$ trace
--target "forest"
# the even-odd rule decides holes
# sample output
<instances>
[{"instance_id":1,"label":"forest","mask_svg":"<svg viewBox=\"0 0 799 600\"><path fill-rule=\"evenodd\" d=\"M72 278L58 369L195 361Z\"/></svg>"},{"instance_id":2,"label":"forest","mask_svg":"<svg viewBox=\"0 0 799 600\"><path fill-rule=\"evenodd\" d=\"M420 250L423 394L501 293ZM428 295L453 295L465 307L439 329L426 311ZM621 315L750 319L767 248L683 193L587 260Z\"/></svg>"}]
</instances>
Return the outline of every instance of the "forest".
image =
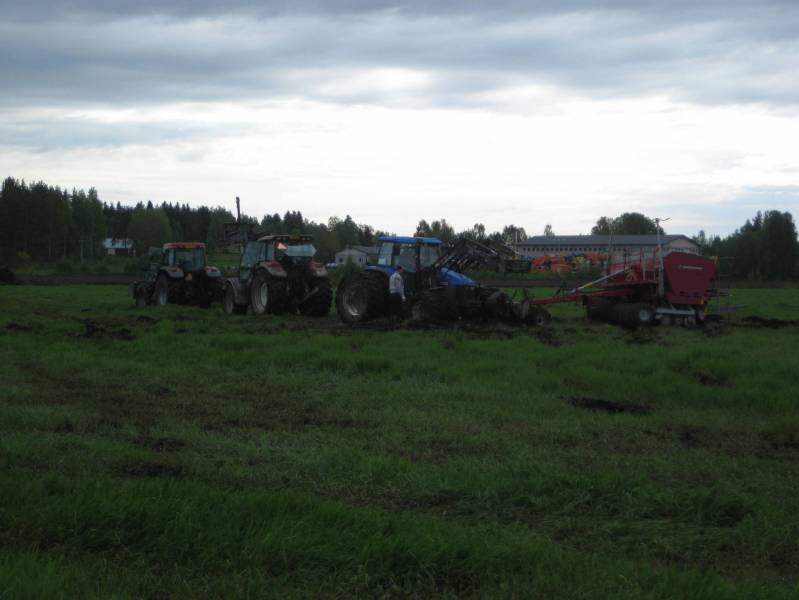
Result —
<instances>
[{"instance_id":1,"label":"forest","mask_svg":"<svg viewBox=\"0 0 799 600\"><path fill-rule=\"evenodd\" d=\"M205 241L212 252L221 242L223 223L235 220L234 214L222 207L192 207L187 204L140 202L134 206L102 202L96 189L70 191L41 182L30 183L7 176L0 190L0 263L15 265L31 261L50 262L65 258L80 260L102 257L102 242L105 238L132 239L137 253L170 240ZM701 231L693 237L705 255L728 258L732 276L757 280L788 279L799 275L799 243L792 213L768 210L756 214L727 237L707 236ZM262 230L272 233L302 233L314 235L319 258L325 261L331 260L336 252L350 245L372 245L378 237L389 233L355 221L349 214L342 219L332 215L325 224L304 218L299 209L257 217L243 214L241 220L258 224ZM528 237L525 228L509 223L500 231L489 232L481 222L464 231L457 231L443 218L431 221L420 219L415 234L451 241L458 236L499 241L509 244ZM625 213L617 217L600 216L590 233L641 234L656 232L654 221L639 213ZM548 223L542 232L547 235L556 235Z\"/></svg>"}]
</instances>

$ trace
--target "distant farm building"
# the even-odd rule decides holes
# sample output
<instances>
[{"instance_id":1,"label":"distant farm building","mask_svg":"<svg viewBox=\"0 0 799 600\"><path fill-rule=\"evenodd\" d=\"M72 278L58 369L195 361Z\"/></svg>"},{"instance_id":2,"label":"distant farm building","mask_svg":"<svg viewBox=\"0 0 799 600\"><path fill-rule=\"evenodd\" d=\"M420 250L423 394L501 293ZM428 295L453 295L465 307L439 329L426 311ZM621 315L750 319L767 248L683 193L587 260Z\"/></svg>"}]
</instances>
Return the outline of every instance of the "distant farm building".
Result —
<instances>
[{"instance_id":1,"label":"distant farm building","mask_svg":"<svg viewBox=\"0 0 799 600\"><path fill-rule=\"evenodd\" d=\"M133 255L133 241L129 239L107 238L103 240L103 247L106 251L108 255Z\"/></svg>"},{"instance_id":2,"label":"distant farm building","mask_svg":"<svg viewBox=\"0 0 799 600\"><path fill-rule=\"evenodd\" d=\"M380 246L359 246L349 246L344 250L337 252L335 256L335 263L338 265L344 265L349 261L358 266L363 266L368 263L373 264L376 260L379 253Z\"/></svg>"},{"instance_id":3,"label":"distant farm building","mask_svg":"<svg viewBox=\"0 0 799 600\"><path fill-rule=\"evenodd\" d=\"M608 235L572 235L570 236L533 236L515 245L517 252L529 260L542 256L568 256L607 253L612 237ZM657 244L657 235L612 235L613 254L626 251L636 254L654 254ZM665 252L676 251L699 254L700 248L694 241L684 235L661 235L660 239Z\"/></svg>"}]
</instances>

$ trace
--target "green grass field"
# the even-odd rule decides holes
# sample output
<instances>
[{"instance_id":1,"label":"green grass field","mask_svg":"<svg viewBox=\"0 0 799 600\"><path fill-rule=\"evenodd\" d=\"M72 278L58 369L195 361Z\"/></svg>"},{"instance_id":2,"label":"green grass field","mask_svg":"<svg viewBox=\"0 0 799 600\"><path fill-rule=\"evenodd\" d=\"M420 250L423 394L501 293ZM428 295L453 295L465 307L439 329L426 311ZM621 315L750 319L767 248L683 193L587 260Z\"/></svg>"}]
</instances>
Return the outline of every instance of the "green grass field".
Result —
<instances>
[{"instance_id":1,"label":"green grass field","mask_svg":"<svg viewBox=\"0 0 799 600\"><path fill-rule=\"evenodd\" d=\"M799 289L743 290L733 300L750 306L731 321L693 330L663 327L634 332L585 320L579 307L555 306L553 326L545 330L472 327L456 330L350 329L330 318L226 316L218 306L207 310L174 306L135 310L125 288L112 286L0 287L0 598L516 597L521 598L794 598L799 596L799 378L797 372ZM794 322L766 326L743 318L752 315Z\"/></svg>"}]
</instances>

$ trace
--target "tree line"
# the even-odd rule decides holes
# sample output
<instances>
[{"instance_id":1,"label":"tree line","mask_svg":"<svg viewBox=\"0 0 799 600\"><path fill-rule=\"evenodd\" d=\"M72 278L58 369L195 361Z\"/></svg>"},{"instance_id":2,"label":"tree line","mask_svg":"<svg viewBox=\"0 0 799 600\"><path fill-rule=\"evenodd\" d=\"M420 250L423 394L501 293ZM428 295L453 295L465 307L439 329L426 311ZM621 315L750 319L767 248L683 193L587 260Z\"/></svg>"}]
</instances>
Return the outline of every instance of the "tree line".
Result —
<instances>
[{"instance_id":1,"label":"tree line","mask_svg":"<svg viewBox=\"0 0 799 600\"><path fill-rule=\"evenodd\" d=\"M132 239L137 253L145 253L149 247L176 240L204 241L212 251L218 247L223 234L223 224L236 219L226 208L191 207L187 204L140 202L134 206L103 203L95 189L70 191L38 182L30 184L8 177L0 189L0 262L13 264L27 260L52 261L62 258L82 259L101 257L104 252L101 245L105 238ZM729 266L735 278L782 279L798 275L799 243L792 215L788 212L766 211L760 212L729 236L707 238L702 230L693 238L707 255L732 258ZM312 234L321 261L332 260L336 252L348 246L375 246L379 237L388 233L354 221L351 216L329 218L325 224L305 219L299 210L264 215L261 219L246 215L240 216L243 222L257 224L261 230L275 234ZM444 218L432 221L420 220L414 235L434 237L450 242L460 236L512 245L529 237L524 227L511 224L499 231L489 232L481 222L463 231L456 231ZM591 230L591 234L653 234L658 230L655 222L643 214L632 212L613 217L601 216ZM543 230L543 235L556 235L548 223Z\"/></svg>"}]
</instances>

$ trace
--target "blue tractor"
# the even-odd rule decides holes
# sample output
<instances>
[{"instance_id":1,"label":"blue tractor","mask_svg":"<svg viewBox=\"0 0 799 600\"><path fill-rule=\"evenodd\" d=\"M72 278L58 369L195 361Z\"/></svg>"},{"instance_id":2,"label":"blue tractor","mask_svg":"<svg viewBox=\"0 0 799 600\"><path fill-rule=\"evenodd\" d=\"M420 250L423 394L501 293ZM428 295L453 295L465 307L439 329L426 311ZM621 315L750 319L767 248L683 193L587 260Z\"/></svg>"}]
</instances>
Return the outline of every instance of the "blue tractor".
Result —
<instances>
[{"instance_id":1,"label":"blue tractor","mask_svg":"<svg viewBox=\"0 0 799 600\"><path fill-rule=\"evenodd\" d=\"M503 252L491 246L466 238L461 238L451 246L445 246L438 238L394 236L380 237L381 245L376 265L367 266L364 270L347 275L338 286L336 296L336 308L341 319L347 323L359 323L389 314L389 278L400 264L403 268L406 294L410 316L418 321L442 321L460 319L489 318L543 325L548 319L546 311L532 307L526 302L514 303L508 295L497 288L481 286L463 272L478 267L503 271L507 258Z\"/></svg>"}]
</instances>

